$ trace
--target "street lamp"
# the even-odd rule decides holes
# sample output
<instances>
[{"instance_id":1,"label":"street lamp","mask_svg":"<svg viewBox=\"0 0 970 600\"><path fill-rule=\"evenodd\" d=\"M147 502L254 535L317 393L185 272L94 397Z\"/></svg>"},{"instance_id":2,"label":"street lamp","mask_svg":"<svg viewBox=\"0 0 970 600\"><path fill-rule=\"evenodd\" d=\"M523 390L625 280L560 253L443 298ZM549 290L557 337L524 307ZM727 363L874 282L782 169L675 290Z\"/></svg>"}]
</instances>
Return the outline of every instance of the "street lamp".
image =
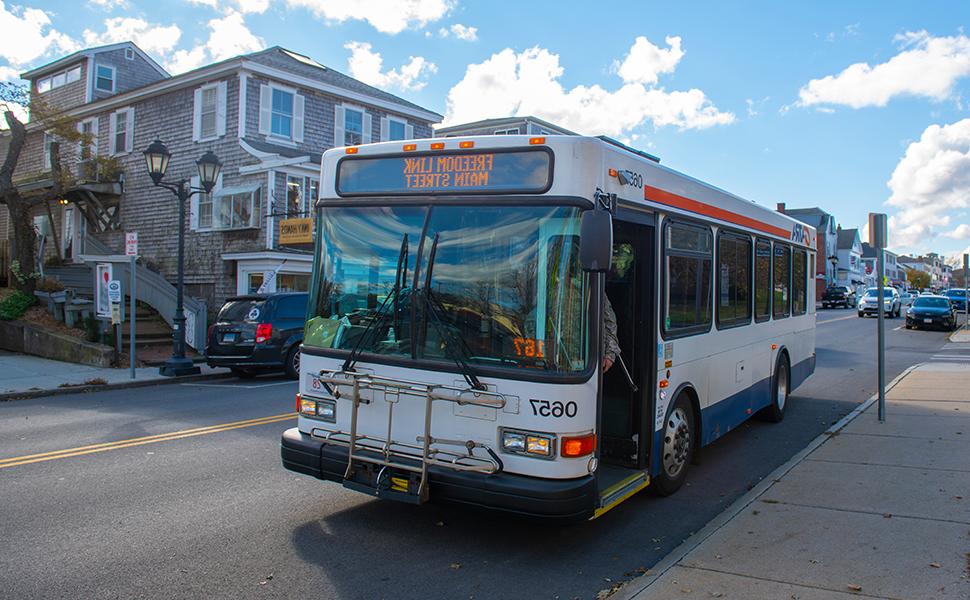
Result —
<instances>
[{"instance_id":1,"label":"street lamp","mask_svg":"<svg viewBox=\"0 0 970 600\"><path fill-rule=\"evenodd\" d=\"M836 281L836 266L838 262L838 258L836 255L828 256L828 260L832 266L830 285L835 285Z\"/></svg>"},{"instance_id":2,"label":"street lamp","mask_svg":"<svg viewBox=\"0 0 970 600\"><path fill-rule=\"evenodd\" d=\"M175 183L162 183L172 155L162 142L156 138L143 153L149 174L155 186L170 190L177 196L179 209L178 242L177 305L174 318L173 354L159 370L160 374L166 376L181 376L201 373L200 369L194 365L193 361L185 356L185 317L183 303L184 275L184 237L185 203L194 195L200 193L210 193L215 185L222 165L217 156L209 150L196 163L202 188L191 187L188 180L182 179Z\"/></svg>"}]
</instances>

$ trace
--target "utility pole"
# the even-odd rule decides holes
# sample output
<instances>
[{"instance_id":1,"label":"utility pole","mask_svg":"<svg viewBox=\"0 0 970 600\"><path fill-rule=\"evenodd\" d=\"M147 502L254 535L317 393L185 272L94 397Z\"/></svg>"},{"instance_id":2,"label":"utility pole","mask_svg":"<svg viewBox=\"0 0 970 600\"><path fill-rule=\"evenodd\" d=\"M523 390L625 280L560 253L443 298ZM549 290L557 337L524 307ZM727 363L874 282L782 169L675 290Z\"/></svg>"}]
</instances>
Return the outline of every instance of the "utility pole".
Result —
<instances>
[{"instance_id":1,"label":"utility pole","mask_svg":"<svg viewBox=\"0 0 970 600\"><path fill-rule=\"evenodd\" d=\"M880 213L869 213L869 235L870 245L876 249L877 261L878 318L877 331L878 392L878 418L880 422L885 422L885 332L884 328L885 298L884 278L885 258L885 248L887 244L888 231L887 224L887 215Z\"/></svg>"}]
</instances>

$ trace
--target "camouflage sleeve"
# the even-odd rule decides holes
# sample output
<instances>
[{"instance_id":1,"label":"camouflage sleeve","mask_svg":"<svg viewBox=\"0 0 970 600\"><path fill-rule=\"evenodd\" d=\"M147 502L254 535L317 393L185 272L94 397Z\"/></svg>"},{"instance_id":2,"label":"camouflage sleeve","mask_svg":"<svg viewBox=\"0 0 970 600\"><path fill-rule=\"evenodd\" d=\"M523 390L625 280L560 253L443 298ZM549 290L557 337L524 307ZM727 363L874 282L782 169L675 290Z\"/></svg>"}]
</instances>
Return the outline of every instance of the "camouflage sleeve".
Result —
<instances>
[{"instance_id":1,"label":"camouflage sleeve","mask_svg":"<svg viewBox=\"0 0 970 600\"><path fill-rule=\"evenodd\" d=\"M617 336L617 323L615 313L608 298L605 298L604 307L604 334L603 338L604 348L604 357L609 359L615 362L616 358L621 352Z\"/></svg>"}]
</instances>

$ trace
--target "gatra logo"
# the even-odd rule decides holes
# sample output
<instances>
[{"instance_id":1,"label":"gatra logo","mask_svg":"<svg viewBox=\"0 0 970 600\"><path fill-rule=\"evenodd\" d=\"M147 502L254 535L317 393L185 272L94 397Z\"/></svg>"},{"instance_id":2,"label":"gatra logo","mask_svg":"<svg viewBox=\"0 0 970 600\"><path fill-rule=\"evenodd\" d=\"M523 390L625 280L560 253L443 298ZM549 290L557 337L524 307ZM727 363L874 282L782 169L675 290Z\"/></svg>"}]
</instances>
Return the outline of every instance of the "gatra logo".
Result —
<instances>
[{"instance_id":1,"label":"gatra logo","mask_svg":"<svg viewBox=\"0 0 970 600\"><path fill-rule=\"evenodd\" d=\"M811 238L811 231L808 226L804 225L796 224L792 226L791 237L792 241L810 246L814 245L813 241Z\"/></svg>"}]
</instances>

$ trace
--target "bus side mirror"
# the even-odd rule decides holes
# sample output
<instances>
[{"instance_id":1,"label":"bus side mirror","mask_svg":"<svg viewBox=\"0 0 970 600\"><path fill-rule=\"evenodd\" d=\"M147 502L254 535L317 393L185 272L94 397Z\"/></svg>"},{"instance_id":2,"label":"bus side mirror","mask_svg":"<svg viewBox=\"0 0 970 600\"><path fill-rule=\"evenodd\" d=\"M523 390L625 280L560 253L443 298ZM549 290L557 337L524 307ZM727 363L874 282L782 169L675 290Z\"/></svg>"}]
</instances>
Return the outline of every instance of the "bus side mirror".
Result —
<instances>
[{"instance_id":1,"label":"bus side mirror","mask_svg":"<svg viewBox=\"0 0 970 600\"><path fill-rule=\"evenodd\" d=\"M583 212L581 221L580 240L580 261L583 270L603 272L610 270L612 255L612 216L608 210L591 209Z\"/></svg>"}]
</instances>

